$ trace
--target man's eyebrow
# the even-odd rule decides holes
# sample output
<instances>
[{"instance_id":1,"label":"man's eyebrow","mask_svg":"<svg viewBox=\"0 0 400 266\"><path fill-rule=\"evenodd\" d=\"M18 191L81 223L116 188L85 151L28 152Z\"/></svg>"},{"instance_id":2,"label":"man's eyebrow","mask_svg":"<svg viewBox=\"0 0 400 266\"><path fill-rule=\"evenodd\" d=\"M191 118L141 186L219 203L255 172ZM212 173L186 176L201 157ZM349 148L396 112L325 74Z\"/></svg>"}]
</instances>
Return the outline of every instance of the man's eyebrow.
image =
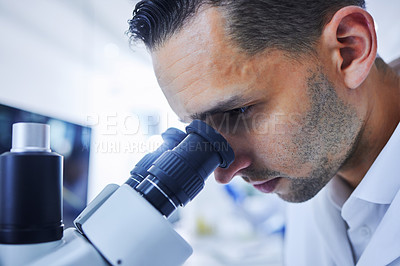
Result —
<instances>
[{"instance_id":1,"label":"man's eyebrow","mask_svg":"<svg viewBox=\"0 0 400 266\"><path fill-rule=\"evenodd\" d=\"M193 120L199 119L200 120L205 120L208 116L233 110L234 109L238 108L243 107L243 105L247 103L249 101L239 96L234 96L229 99L224 101L218 102L215 107L203 112L199 113L195 113L189 116Z\"/></svg>"}]
</instances>

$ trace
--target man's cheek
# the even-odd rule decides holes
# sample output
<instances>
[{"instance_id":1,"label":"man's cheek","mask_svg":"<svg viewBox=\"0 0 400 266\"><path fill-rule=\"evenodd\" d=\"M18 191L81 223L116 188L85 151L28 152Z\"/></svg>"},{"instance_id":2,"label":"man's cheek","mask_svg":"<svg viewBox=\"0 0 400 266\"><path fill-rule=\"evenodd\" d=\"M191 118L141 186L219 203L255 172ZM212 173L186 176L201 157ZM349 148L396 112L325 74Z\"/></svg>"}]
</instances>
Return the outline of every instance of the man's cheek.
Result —
<instances>
[{"instance_id":1,"label":"man's cheek","mask_svg":"<svg viewBox=\"0 0 400 266\"><path fill-rule=\"evenodd\" d=\"M252 119L251 124L251 128L252 134L268 137L272 137L290 135L296 132L293 131L299 130L299 123L296 115L281 113L275 113L267 115L263 114L255 114Z\"/></svg>"},{"instance_id":2,"label":"man's cheek","mask_svg":"<svg viewBox=\"0 0 400 266\"><path fill-rule=\"evenodd\" d=\"M297 135L300 133L305 133L303 132L304 128L304 117L299 113L293 113L288 116L288 122L287 133L291 135Z\"/></svg>"},{"instance_id":3,"label":"man's cheek","mask_svg":"<svg viewBox=\"0 0 400 266\"><path fill-rule=\"evenodd\" d=\"M272 126L271 122L270 115L269 115L262 113L257 113L252 116L251 123L251 130L253 134L260 136L268 136L272 131Z\"/></svg>"}]
</instances>

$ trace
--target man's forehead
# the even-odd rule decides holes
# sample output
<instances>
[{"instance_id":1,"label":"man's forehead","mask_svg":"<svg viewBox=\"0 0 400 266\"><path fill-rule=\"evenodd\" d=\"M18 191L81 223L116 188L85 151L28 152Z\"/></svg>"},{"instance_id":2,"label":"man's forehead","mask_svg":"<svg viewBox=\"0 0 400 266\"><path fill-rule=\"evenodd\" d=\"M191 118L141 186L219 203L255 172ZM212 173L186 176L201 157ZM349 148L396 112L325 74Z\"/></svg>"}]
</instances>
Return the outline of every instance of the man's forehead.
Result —
<instances>
[{"instance_id":1,"label":"man's forehead","mask_svg":"<svg viewBox=\"0 0 400 266\"><path fill-rule=\"evenodd\" d=\"M221 49L228 48L227 45L231 46L225 33L225 20L217 9L213 7L201 8L197 13L194 18L184 25L182 29L175 33L163 43L163 45L151 53L157 77L166 81L177 77L169 77L169 73L163 71L171 69L177 71L181 70L181 66L186 68L192 66L187 64L187 58L191 58L189 63L195 64L200 62L204 63L208 54L208 59L215 59L219 56L222 56Z\"/></svg>"},{"instance_id":2,"label":"man's forehead","mask_svg":"<svg viewBox=\"0 0 400 266\"><path fill-rule=\"evenodd\" d=\"M181 118L191 116L196 113L204 112L205 110L215 108L219 103L235 96L226 91L219 90L222 88L226 88L228 80L221 79L221 75L232 76L230 72L240 71L243 66L241 62L242 58L233 59L232 56L243 57L239 52L230 50L236 49L231 45L225 32L224 23L224 19L219 12L214 8L209 8L206 10L200 11L192 21L179 32L166 41L164 45L158 49L152 52L153 64L159 84L171 106L174 110ZM236 82L230 76L229 83ZM241 76L239 74L233 76Z\"/></svg>"}]
</instances>

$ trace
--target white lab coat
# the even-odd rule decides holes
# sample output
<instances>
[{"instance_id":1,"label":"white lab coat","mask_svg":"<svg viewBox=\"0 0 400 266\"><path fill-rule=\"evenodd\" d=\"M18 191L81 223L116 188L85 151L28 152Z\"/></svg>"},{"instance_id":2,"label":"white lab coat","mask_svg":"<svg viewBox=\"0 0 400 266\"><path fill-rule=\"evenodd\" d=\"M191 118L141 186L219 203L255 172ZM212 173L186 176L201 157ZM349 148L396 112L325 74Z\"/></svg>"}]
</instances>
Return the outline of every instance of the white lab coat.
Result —
<instances>
[{"instance_id":1,"label":"white lab coat","mask_svg":"<svg viewBox=\"0 0 400 266\"><path fill-rule=\"evenodd\" d=\"M400 265L400 124L357 188L352 192L347 192L343 185L337 183L337 179L333 180L312 199L304 203L288 205L288 221L285 242L285 265L292 266L313 266L334 265L345 266L349 265L366 266Z\"/></svg>"}]
</instances>

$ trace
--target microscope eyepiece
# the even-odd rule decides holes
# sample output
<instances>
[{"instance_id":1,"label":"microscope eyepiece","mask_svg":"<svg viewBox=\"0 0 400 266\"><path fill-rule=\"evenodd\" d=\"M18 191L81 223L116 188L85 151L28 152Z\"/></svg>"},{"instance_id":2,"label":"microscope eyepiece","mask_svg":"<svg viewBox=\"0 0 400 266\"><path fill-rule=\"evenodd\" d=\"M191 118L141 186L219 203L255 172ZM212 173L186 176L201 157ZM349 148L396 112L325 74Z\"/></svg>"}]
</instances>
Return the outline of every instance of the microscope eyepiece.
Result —
<instances>
[{"instance_id":1,"label":"microscope eyepiece","mask_svg":"<svg viewBox=\"0 0 400 266\"><path fill-rule=\"evenodd\" d=\"M186 127L187 134L195 133L201 136L206 139L219 154L221 157L222 161L219 167L223 168L227 168L233 162L234 158L234 153L232 149L228 143L223 136L219 134L216 130L207 124L199 120L195 120Z\"/></svg>"},{"instance_id":2,"label":"microscope eyepiece","mask_svg":"<svg viewBox=\"0 0 400 266\"><path fill-rule=\"evenodd\" d=\"M147 154L136 164L134 168L130 173L130 178L125 182L132 187L136 188L146 177L148 175L147 170L151 167L155 160L159 158L164 151L170 150L177 146L186 136L186 134L180 130L175 128L169 128L161 135L164 141L162 145L155 151L151 153Z\"/></svg>"},{"instance_id":3,"label":"microscope eyepiece","mask_svg":"<svg viewBox=\"0 0 400 266\"><path fill-rule=\"evenodd\" d=\"M218 167L226 168L234 161L234 153L228 142L215 130L210 126L199 120L194 120L186 129L187 135L181 143L172 150L165 151L152 165L147 171L148 175L135 189L140 193L158 210L167 217L179 206L184 206L198 194L203 189L205 181L212 172Z\"/></svg>"}]
</instances>

